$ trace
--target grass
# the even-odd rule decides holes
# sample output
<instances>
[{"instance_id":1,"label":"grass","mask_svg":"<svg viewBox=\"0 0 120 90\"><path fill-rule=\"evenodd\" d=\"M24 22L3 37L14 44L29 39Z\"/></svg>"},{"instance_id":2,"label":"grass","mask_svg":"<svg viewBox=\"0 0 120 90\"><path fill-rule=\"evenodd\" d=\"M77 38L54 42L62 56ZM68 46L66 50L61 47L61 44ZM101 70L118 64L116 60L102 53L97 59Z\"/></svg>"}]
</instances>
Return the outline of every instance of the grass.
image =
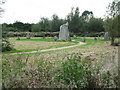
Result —
<instances>
[{"instance_id":1,"label":"grass","mask_svg":"<svg viewBox=\"0 0 120 90\"><path fill-rule=\"evenodd\" d=\"M107 70L108 68L112 68L116 65L118 65L118 64L111 62L116 60L116 58L113 58L114 54L116 54L117 48L109 45L109 41L100 40L94 41L94 39L86 39L86 42L87 44L71 48L64 49L60 50L55 50L51 51L34 53L24 54L18 55L20 54L12 55L3 55L2 59L3 65L2 63L3 74L2 72L3 77L3 81L5 89L6 88L15 88L19 87L24 88L39 88L43 87L48 88L72 88L77 86L75 85L79 85L81 84L84 88L83 84L86 85L86 80L87 79L91 79L89 80L91 84L92 85L100 85L95 87L96 88L115 88L117 85L116 86L113 82L119 83L116 81L118 80L118 76L116 73L112 76L111 77L112 74L104 72L101 75L100 71L103 71L103 69ZM89 73L85 71L86 69L84 71L84 65L87 69L86 65L82 64L82 59L77 59L81 55L77 52L80 52L82 57L84 55L83 51L88 52L86 53L95 52L93 55L89 55L91 59L90 59L87 57L91 63L92 68L93 66L93 70L91 71L95 71L95 67L96 67L96 72L92 72L92 78L91 76L87 78L86 78L86 74ZM77 45L77 41L81 41L81 39L79 38L75 40ZM72 57L71 59L70 57L75 55L73 55L71 54L75 53L76 58ZM58 81L54 81L60 76L62 76ZM68 80L71 80L72 83L70 83L69 84ZM94 60L91 58L95 57L96 59ZM76 77L74 78L73 79L73 74ZM87 59L83 59L84 62ZM98 55L98 52L102 52L100 53ZM104 54L106 53L104 52L110 52L108 53ZM83 81L83 80L85 77L86 79ZM100 68L97 69L97 66L98 67ZM67 81L68 83L65 84ZM116 67L115 70L117 70ZM111 64L113 65L112 67ZM107 58L106 56L107 54ZM85 83L82 82L84 82L85 81Z\"/></svg>"},{"instance_id":2,"label":"grass","mask_svg":"<svg viewBox=\"0 0 120 90\"><path fill-rule=\"evenodd\" d=\"M48 42L49 45L49 42L67 42L65 44L61 44L49 46L45 48L33 49L29 49L19 50L15 50L4 52L3 53L3 54L12 53L27 52L40 50L47 49L55 48L69 46L77 44L81 41L83 40L80 38L75 39L75 41L64 41L58 40L60 41L55 41L51 38L48 38L44 39L40 38L26 39L22 38L24 39L18 40L17 39L18 42L21 41L28 43L25 41L31 41L38 42L42 41L40 42L46 42L44 41ZM104 42L108 42L110 41L105 41L102 39L95 41L94 40L94 39L89 38L87 39L86 40L86 44L84 45L82 45L74 47L64 49L60 50L55 50L43 52L31 53L29 55L43 54L48 53L52 53L60 51L66 50L66 51L71 49L75 49L82 48L80 49L84 48L98 46L102 45ZM16 38L13 39L12 37L11 41L14 41L15 39Z\"/></svg>"},{"instance_id":3,"label":"grass","mask_svg":"<svg viewBox=\"0 0 120 90\"><path fill-rule=\"evenodd\" d=\"M50 53L48 54L62 51L66 51L78 49L84 49L90 47L92 48L93 47L101 45L105 42L107 41L102 40L94 41L94 39L88 39L87 38L86 43L87 44L75 47L68 48L64 49L54 50L42 52L32 53L26 54L29 55L36 55L45 54ZM81 50L81 52L87 51L85 52L92 52L89 50ZM77 39L78 42L80 39Z\"/></svg>"},{"instance_id":4,"label":"grass","mask_svg":"<svg viewBox=\"0 0 120 90\"><path fill-rule=\"evenodd\" d=\"M44 41L48 42L55 41L51 38L44 38L46 39L40 38L35 38L27 39L23 38L19 40L16 41L41 41L39 42Z\"/></svg>"},{"instance_id":5,"label":"grass","mask_svg":"<svg viewBox=\"0 0 120 90\"><path fill-rule=\"evenodd\" d=\"M26 39L22 38L21 40L16 40L15 38L11 38L10 41L12 42L13 41L17 43L15 44L16 47L14 48L17 50L7 51L2 53L11 53L24 52L35 51L39 50L48 49L62 47L74 45L80 42L77 41L80 41L76 39L76 41L63 41L61 40L55 41L51 38L48 38L44 39L40 38ZM23 44L25 46L20 46ZM41 42L42 42L42 44L38 43ZM16 45L16 44L20 44L18 45Z\"/></svg>"},{"instance_id":6,"label":"grass","mask_svg":"<svg viewBox=\"0 0 120 90\"><path fill-rule=\"evenodd\" d=\"M88 88L90 85L90 89L92 87L99 88L103 88L116 87L117 85L113 83L109 82L109 80L115 82L113 81L118 81L114 78L114 74L112 77L110 73L103 72L105 73L103 74L102 74L98 71L101 69L102 65L98 63L93 66L93 64L91 64L91 59L87 58L81 59L81 57L79 53L73 53L75 54L66 55L64 59L59 59L59 56L54 57L54 56L47 57L47 56L31 59L31 56L27 57L27 55L20 55L8 57L4 57L2 61L3 63L2 67L3 65L2 72L3 70L2 76L3 74L3 81L1 82L5 83L2 85L6 88L39 88L43 87L50 88L81 88L83 87ZM99 67L99 68L96 67L100 66ZM112 87L111 85L112 83Z\"/></svg>"}]
</instances>

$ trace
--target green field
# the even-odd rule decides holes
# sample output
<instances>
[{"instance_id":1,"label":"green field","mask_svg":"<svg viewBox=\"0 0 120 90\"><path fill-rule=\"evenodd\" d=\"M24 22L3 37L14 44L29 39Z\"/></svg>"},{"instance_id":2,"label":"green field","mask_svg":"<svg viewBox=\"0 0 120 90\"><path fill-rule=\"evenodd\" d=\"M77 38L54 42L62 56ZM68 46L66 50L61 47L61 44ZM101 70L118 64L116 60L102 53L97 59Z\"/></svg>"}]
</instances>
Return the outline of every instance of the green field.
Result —
<instances>
[{"instance_id":1,"label":"green field","mask_svg":"<svg viewBox=\"0 0 120 90\"><path fill-rule=\"evenodd\" d=\"M40 38L35 38L29 39L21 38L21 40L17 40L16 38L10 38L10 40L9 40L14 46L15 50L4 52L2 53L10 53L23 52L27 52L41 50L54 48L63 47L75 45L78 44L81 40L82 42L82 38L73 39L75 40L73 41L62 41L60 40L54 41L53 38L44 38L46 39ZM87 38L85 43L87 44L85 45L80 46L80 48L85 48L83 47L91 46L95 45L100 44L105 41L101 40L95 41L92 39ZM73 47L76 48L78 47Z\"/></svg>"},{"instance_id":2,"label":"green field","mask_svg":"<svg viewBox=\"0 0 120 90\"><path fill-rule=\"evenodd\" d=\"M94 42L94 38L88 38L87 36L86 40L86 44L64 49L54 50L44 52L30 53L24 53L26 52L35 51L39 49L41 49L41 50L54 48L63 47L74 45L76 45L82 40L81 38L73 39L76 41L54 41L53 38L48 38L44 39L40 38L25 39L23 38L20 40L16 40L16 38L10 38L10 42L15 44L14 45L16 50L8 52L3 52L2 61L2 74L3 78L2 79L4 84L3 84L5 88L20 88L18 87L25 88L72 88L79 87L83 88L90 87L100 88L102 87L106 88L111 87L119 87L118 80L117 81L118 75L118 62L117 55L118 47L116 47L110 46L110 41L105 41L102 39L95 41ZM20 54L10 55L13 53L19 53L17 52L22 52L22 54Z\"/></svg>"}]
</instances>

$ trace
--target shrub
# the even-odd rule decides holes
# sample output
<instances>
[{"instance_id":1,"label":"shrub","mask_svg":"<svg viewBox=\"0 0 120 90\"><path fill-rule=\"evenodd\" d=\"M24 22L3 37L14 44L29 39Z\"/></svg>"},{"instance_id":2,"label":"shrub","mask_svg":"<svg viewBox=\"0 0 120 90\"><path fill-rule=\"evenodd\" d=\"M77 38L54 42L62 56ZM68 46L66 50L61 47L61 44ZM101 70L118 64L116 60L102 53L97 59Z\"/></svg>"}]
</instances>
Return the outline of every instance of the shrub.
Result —
<instances>
[{"instance_id":1,"label":"shrub","mask_svg":"<svg viewBox=\"0 0 120 90\"><path fill-rule=\"evenodd\" d=\"M2 52L6 51L10 51L13 50L13 47L9 41L8 42L7 32L3 31L5 32L2 32L2 51L1 49Z\"/></svg>"},{"instance_id":2,"label":"shrub","mask_svg":"<svg viewBox=\"0 0 120 90\"><path fill-rule=\"evenodd\" d=\"M79 54L74 54L69 57L68 56L66 61L62 63L61 70L58 74L58 76L56 76L56 78L60 83L65 85L69 87L70 88L111 88L111 87L115 88L119 88L119 87L118 83L119 84L118 80L117 80L119 76L117 75L112 75L110 71L105 72L101 72L102 63L101 63L97 65L91 65L91 61L89 60L92 60L88 57L83 59L82 60Z\"/></svg>"},{"instance_id":3,"label":"shrub","mask_svg":"<svg viewBox=\"0 0 120 90\"><path fill-rule=\"evenodd\" d=\"M76 88L82 87L81 88L87 87L88 83L87 81L91 73L90 71L89 64L88 62L90 62L86 59L84 60L80 58L81 57L73 54L72 57L68 57L68 58L62 65L62 70L59 75L58 79L61 80L63 80L63 83L69 85L71 85Z\"/></svg>"}]
</instances>

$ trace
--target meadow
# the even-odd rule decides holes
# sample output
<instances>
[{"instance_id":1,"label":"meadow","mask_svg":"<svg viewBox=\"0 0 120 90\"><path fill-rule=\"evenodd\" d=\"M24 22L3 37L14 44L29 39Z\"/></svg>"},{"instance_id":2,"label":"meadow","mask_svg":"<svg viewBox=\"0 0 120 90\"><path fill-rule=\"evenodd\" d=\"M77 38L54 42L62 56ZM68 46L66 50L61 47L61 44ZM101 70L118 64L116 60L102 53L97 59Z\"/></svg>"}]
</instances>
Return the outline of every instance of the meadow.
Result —
<instances>
[{"instance_id":1,"label":"meadow","mask_svg":"<svg viewBox=\"0 0 120 90\"><path fill-rule=\"evenodd\" d=\"M40 38L25 39L24 37L20 39L22 40L16 40L16 38L10 38L10 42L14 43L14 46L16 50L9 52L4 52L2 61L3 88L87 88L114 88L119 87L118 78L118 47L110 46L110 40L106 41L102 38L96 41L92 38L86 37L86 44L74 47L62 49L43 52L31 53L24 53L30 51L34 51L38 49L48 49L68 46L75 45L82 41L81 37L77 38L72 41L54 41L53 38L48 38L44 39ZM13 55L10 53L18 53L18 54ZM20 54L17 52L22 52L22 54Z\"/></svg>"}]
</instances>

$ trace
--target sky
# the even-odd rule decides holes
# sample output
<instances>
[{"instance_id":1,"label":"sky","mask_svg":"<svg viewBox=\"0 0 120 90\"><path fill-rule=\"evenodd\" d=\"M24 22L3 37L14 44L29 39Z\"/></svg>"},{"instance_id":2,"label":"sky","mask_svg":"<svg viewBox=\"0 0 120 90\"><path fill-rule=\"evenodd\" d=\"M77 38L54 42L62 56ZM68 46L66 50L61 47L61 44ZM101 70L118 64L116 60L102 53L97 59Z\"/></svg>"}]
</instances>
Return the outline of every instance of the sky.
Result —
<instances>
[{"instance_id":1,"label":"sky","mask_svg":"<svg viewBox=\"0 0 120 90\"><path fill-rule=\"evenodd\" d=\"M4 14L3 14L1 19L0 22L1 23L14 23L16 21L20 21L24 23L38 23L42 17L46 17L50 19L51 19L51 18L53 14L57 14L59 17L60 18L64 18L62 19L66 18L67 15L71 12L71 8L74 7L79 7L80 15L81 15L83 11L88 10L93 12L94 16L99 18L101 18L99 17L104 18L105 13L107 9L105 8L114 0L6 0L6 3L1 5L0 6L1 7L5 10ZM0 1L1 3L1 0Z\"/></svg>"}]
</instances>

